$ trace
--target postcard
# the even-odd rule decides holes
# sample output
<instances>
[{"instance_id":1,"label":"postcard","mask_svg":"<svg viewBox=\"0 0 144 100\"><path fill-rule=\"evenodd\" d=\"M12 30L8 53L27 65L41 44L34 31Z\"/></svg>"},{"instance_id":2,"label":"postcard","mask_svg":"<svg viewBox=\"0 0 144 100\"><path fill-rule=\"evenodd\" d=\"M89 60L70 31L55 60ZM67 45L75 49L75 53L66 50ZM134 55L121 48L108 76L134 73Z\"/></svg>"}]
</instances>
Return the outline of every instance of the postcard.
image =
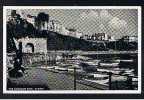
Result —
<instances>
[{"instance_id":1,"label":"postcard","mask_svg":"<svg viewBox=\"0 0 144 100\"><path fill-rule=\"evenodd\" d=\"M28 94L30 93L35 94L107 94L125 94L129 93L134 94L141 94L141 22L141 6L3 6L3 27L4 31L3 36L3 94Z\"/></svg>"}]
</instances>

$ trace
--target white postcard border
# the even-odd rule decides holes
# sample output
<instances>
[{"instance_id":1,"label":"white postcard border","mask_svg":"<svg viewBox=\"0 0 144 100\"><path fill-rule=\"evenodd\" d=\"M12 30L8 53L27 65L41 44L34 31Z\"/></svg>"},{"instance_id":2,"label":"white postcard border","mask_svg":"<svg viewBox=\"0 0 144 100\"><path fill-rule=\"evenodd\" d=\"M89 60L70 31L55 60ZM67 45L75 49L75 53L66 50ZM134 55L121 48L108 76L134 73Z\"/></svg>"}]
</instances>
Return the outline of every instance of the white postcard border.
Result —
<instances>
[{"instance_id":1,"label":"white postcard border","mask_svg":"<svg viewBox=\"0 0 144 100\"><path fill-rule=\"evenodd\" d=\"M141 6L3 6L3 93L6 94L141 94L141 33L142 35L141 30ZM27 90L23 91L22 90L18 91L14 90L8 90L6 89L7 85L6 76L7 73L6 72L6 40L6 10L9 9L137 9L138 11L138 90L42 90L36 91L36 90L31 91Z\"/></svg>"}]
</instances>

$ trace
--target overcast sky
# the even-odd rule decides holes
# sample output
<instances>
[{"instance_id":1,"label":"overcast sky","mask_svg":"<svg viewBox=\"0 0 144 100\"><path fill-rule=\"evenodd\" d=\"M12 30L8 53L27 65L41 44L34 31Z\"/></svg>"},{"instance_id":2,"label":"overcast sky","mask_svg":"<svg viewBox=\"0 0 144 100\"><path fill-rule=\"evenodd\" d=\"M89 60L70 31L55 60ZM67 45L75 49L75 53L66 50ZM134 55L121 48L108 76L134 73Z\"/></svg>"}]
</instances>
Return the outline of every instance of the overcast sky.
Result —
<instances>
[{"instance_id":1,"label":"overcast sky","mask_svg":"<svg viewBox=\"0 0 144 100\"><path fill-rule=\"evenodd\" d=\"M49 14L51 20L52 19L59 20L65 27L70 28L74 28L78 30L76 31L82 32L85 34L91 34L101 32L107 33L107 34L115 36L115 38L120 38L125 35L137 35L138 33L138 11L135 9L97 9L93 10L89 9L58 9L49 10L51 9L28 9L26 10L19 10L18 12L20 11L26 14L26 15L28 14L35 15L35 16L40 12L44 12L48 14ZM10 15L10 11L7 11L7 14Z\"/></svg>"}]
</instances>

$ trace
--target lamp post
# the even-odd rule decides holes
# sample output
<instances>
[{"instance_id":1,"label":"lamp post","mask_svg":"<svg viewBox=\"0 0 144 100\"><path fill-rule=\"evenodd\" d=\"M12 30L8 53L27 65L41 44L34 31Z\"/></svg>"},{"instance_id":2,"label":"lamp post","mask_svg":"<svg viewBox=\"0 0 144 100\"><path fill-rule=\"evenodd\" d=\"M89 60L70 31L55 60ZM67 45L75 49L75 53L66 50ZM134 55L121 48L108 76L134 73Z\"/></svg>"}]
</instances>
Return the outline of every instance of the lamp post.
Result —
<instances>
[{"instance_id":1,"label":"lamp post","mask_svg":"<svg viewBox=\"0 0 144 100\"><path fill-rule=\"evenodd\" d=\"M112 88L111 84L112 86L112 79L111 81L112 76L112 72L109 72L109 90L113 89Z\"/></svg>"},{"instance_id":2,"label":"lamp post","mask_svg":"<svg viewBox=\"0 0 144 100\"><path fill-rule=\"evenodd\" d=\"M74 67L74 90L76 90L76 67Z\"/></svg>"}]
</instances>

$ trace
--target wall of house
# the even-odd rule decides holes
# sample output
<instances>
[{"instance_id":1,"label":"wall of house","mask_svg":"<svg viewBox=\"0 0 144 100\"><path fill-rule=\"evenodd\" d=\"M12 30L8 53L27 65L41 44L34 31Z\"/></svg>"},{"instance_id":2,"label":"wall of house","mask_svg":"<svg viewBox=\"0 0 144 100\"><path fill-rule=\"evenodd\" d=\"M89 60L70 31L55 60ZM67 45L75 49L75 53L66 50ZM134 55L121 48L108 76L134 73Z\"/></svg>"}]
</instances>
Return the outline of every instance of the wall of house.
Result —
<instances>
[{"instance_id":1,"label":"wall of house","mask_svg":"<svg viewBox=\"0 0 144 100\"><path fill-rule=\"evenodd\" d=\"M28 46L27 44L32 44L34 47L34 52L33 53L46 53L47 51L47 39L45 38L29 38L28 37L24 38L18 39L16 43L16 44L18 48L18 44L21 40L22 44L22 48L24 53L32 53L32 47L30 45Z\"/></svg>"}]
</instances>

